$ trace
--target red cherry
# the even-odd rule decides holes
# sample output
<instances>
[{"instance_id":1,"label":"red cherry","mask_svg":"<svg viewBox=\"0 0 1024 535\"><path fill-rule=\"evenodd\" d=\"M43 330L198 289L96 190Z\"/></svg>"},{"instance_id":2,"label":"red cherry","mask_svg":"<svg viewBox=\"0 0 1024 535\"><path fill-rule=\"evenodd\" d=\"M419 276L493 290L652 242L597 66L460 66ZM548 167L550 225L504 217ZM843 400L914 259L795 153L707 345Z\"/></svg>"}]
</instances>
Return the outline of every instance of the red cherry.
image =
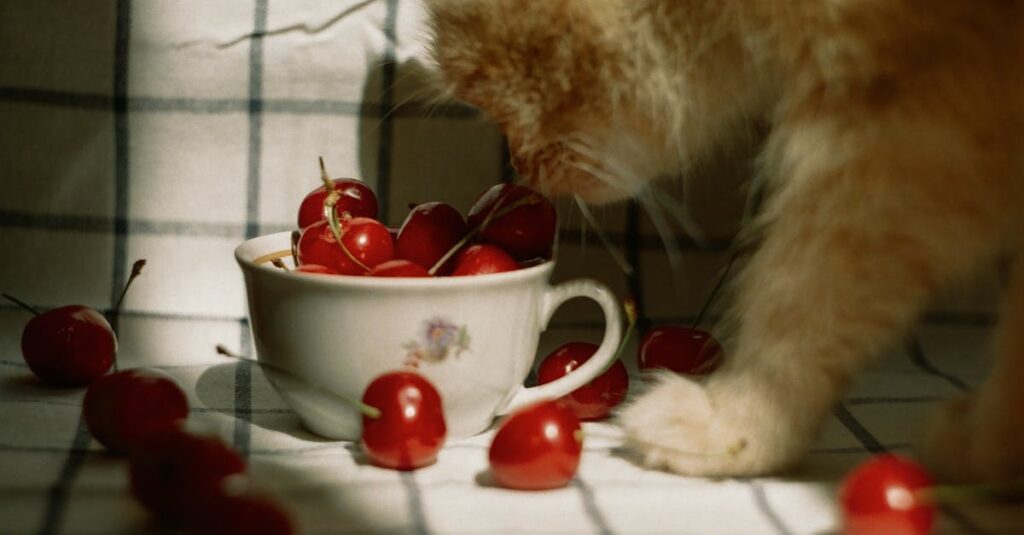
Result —
<instances>
[{"instance_id":1,"label":"red cherry","mask_svg":"<svg viewBox=\"0 0 1024 535\"><path fill-rule=\"evenodd\" d=\"M378 203L374 192L362 182L354 179L333 179L334 189L342 194L334 208L341 220L346 212L352 217L361 217L376 218L378 211ZM303 229L316 222L324 220L323 212L324 204L327 193L325 186L320 187L308 193L301 203L298 215L298 228Z\"/></svg>"},{"instance_id":2,"label":"red cherry","mask_svg":"<svg viewBox=\"0 0 1024 535\"><path fill-rule=\"evenodd\" d=\"M189 415L188 398L173 379L160 371L143 369L130 369L103 376L92 383L87 390L83 402L83 413L87 426L94 437L111 451L124 453L130 452L144 443L149 435L174 428Z\"/></svg>"},{"instance_id":3,"label":"red cherry","mask_svg":"<svg viewBox=\"0 0 1024 535\"><path fill-rule=\"evenodd\" d=\"M369 273L370 276L383 277L430 277L427 270L419 264L408 260L400 259L394 259L377 265Z\"/></svg>"},{"instance_id":4,"label":"red cherry","mask_svg":"<svg viewBox=\"0 0 1024 535\"><path fill-rule=\"evenodd\" d=\"M340 233L342 242L353 258L369 269L394 257L394 249L392 239L385 226L376 220L362 217L358 217L340 221ZM324 265L346 275L363 275L368 271L354 261L339 247L326 220L312 224L303 230L297 246L297 258L300 265L311 263Z\"/></svg>"},{"instance_id":5,"label":"red cherry","mask_svg":"<svg viewBox=\"0 0 1024 535\"><path fill-rule=\"evenodd\" d=\"M129 468L131 492L146 508L156 515L170 520L187 521L200 517L207 509L212 501L224 493L223 484L229 476L242 473L247 466L242 457L216 437L191 434L177 427L164 432L149 435L146 441L132 452Z\"/></svg>"},{"instance_id":6,"label":"red cherry","mask_svg":"<svg viewBox=\"0 0 1024 535\"><path fill-rule=\"evenodd\" d=\"M429 202L418 205L411 210L401 227L395 246L395 257L415 262L429 270L453 247L467 234L467 227L462 215L454 208L446 204L438 202ZM447 261L437 274L443 275L449 273L454 267L454 261Z\"/></svg>"},{"instance_id":7,"label":"red cherry","mask_svg":"<svg viewBox=\"0 0 1024 535\"><path fill-rule=\"evenodd\" d=\"M117 341L110 325L102 315L93 309L80 305L68 305L33 316L26 325L23 331L21 343L23 357L31 371L46 383L62 386L84 386L105 373L113 363L117 350Z\"/></svg>"},{"instance_id":8,"label":"red cherry","mask_svg":"<svg viewBox=\"0 0 1024 535\"><path fill-rule=\"evenodd\" d=\"M461 276L478 275L511 271L519 269L519 264L503 250L493 245L477 244L462 250L456 257L454 269L450 275L455 276Z\"/></svg>"},{"instance_id":9,"label":"red cherry","mask_svg":"<svg viewBox=\"0 0 1024 535\"><path fill-rule=\"evenodd\" d=\"M297 266L293 271L300 273L314 274L335 275L340 274L335 270L323 265L310 263Z\"/></svg>"},{"instance_id":10,"label":"red cherry","mask_svg":"<svg viewBox=\"0 0 1024 535\"><path fill-rule=\"evenodd\" d=\"M255 535L290 535L296 532L291 515L275 501L263 496L245 494L238 496L219 496L209 503L205 513L200 516L191 527L201 535L222 535L232 533L241 533Z\"/></svg>"},{"instance_id":11,"label":"red cherry","mask_svg":"<svg viewBox=\"0 0 1024 535\"><path fill-rule=\"evenodd\" d=\"M579 420L569 408L557 401L542 401L516 411L504 420L494 437L489 450L489 460L492 477L501 485L509 488L525 490L539 490L563 487L573 478L578 466L582 449L582 432Z\"/></svg>"},{"instance_id":12,"label":"red cherry","mask_svg":"<svg viewBox=\"0 0 1024 535\"><path fill-rule=\"evenodd\" d=\"M433 463L439 450L443 446L447 431L440 395L430 382L419 374L405 371L396 371L380 375L367 386L362 399L364 404L379 410L378 417L362 416L362 446L374 464L387 468L402 470L413 470Z\"/></svg>"},{"instance_id":13,"label":"red cherry","mask_svg":"<svg viewBox=\"0 0 1024 535\"><path fill-rule=\"evenodd\" d=\"M651 328L640 341L638 352L638 365L640 369L665 368L681 374L702 375L714 371L721 362L722 348L718 341L708 332L698 329L680 325L663 325Z\"/></svg>"},{"instance_id":14,"label":"red cherry","mask_svg":"<svg viewBox=\"0 0 1024 535\"><path fill-rule=\"evenodd\" d=\"M616 360L607 370L587 384L575 390L560 400L573 411L580 420L589 421L604 419L610 414L613 408L621 403L627 395L629 379L625 366L620 360ZM541 363L538 369L538 384L546 384L566 375L574 370L590 359L599 347L594 344L579 342L570 342L560 347L547 356Z\"/></svg>"},{"instance_id":15,"label":"red cherry","mask_svg":"<svg viewBox=\"0 0 1024 535\"><path fill-rule=\"evenodd\" d=\"M891 454L884 454L875 457L857 467L845 477L839 493L839 501L842 512L844 534L851 535L869 534L916 535L929 533L934 521L935 505L920 498L919 491L933 486L933 480L922 466L911 460Z\"/></svg>"},{"instance_id":16,"label":"red cherry","mask_svg":"<svg viewBox=\"0 0 1024 535\"><path fill-rule=\"evenodd\" d=\"M480 236L481 241L499 246L517 260L526 260L538 257L550 257L555 237L557 221L557 215L554 207L549 200L539 193L525 186L509 184L499 184L492 187L482 194L469 211L467 221L469 227L474 228L482 224L489 214L495 212L494 216L481 231ZM505 207L524 198L528 198L525 203L502 215L497 214Z\"/></svg>"}]
</instances>

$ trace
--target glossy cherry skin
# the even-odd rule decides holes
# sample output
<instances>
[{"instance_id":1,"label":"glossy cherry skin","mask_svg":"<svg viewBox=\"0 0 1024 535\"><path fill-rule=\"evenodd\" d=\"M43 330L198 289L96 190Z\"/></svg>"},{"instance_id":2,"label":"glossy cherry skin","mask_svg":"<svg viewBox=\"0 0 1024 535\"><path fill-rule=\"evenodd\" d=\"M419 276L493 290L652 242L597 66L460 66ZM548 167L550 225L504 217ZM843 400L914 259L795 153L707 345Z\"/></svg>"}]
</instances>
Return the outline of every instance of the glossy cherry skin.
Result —
<instances>
[{"instance_id":1,"label":"glossy cherry skin","mask_svg":"<svg viewBox=\"0 0 1024 535\"><path fill-rule=\"evenodd\" d=\"M202 515L211 502L224 493L223 485L228 477L245 472L246 464L242 457L217 437L192 434L178 428L149 435L144 443L132 452L129 468L131 492L146 508L159 517L179 522L188 522Z\"/></svg>"},{"instance_id":2,"label":"glossy cherry skin","mask_svg":"<svg viewBox=\"0 0 1024 535\"><path fill-rule=\"evenodd\" d=\"M480 234L481 241L499 246L517 260L523 261L538 257L550 258L557 228L557 215L554 207L548 199L534 190L524 186L509 184L498 184L485 191L471 208L467 217L468 226L472 229L482 224L492 210L496 214L483 228ZM502 208L528 196L529 202L502 215L498 215Z\"/></svg>"},{"instance_id":3,"label":"glossy cherry skin","mask_svg":"<svg viewBox=\"0 0 1024 535\"><path fill-rule=\"evenodd\" d=\"M386 227L378 221L368 218L359 217L340 221L340 233L342 242L353 257L369 269L394 257L394 244ZM299 265L312 263L322 265L332 269L343 275L364 275L367 271L348 256L339 246L326 220L312 224L302 231L296 248Z\"/></svg>"},{"instance_id":4,"label":"glossy cherry skin","mask_svg":"<svg viewBox=\"0 0 1024 535\"><path fill-rule=\"evenodd\" d=\"M380 410L380 417L363 416L361 443L364 450L375 465L398 470L413 470L433 463L445 440L447 431L440 395L431 383L420 374L406 371L397 371L384 374L376 378L367 386L362 399L363 403Z\"/></svg>"},{"instance_id":5,"label":"glossy cherry skin","mask_svg":"<svg viewBox=\"0 0 1024 535\"><path fill-rule=\"evenodd\" d=\"M476 244L462 250L456 257L454 269L450 275L455 276L479 275L512 271L519 269L519 264L514 259L501 249L495 246L486 244Z\"/></svg>"},{"instance_id":6,"label":"glossy cherry skin","mask_svg":"<svg viewBox=\"0 0 1024 535\"><path fill-rule=\"evenodd\" d=\"M326 275L335 275L340 274L335 270L323 265L310 263L297 266L293 271L299 273Z\"/></svg>"},{"instance_id":7,"label":"glossy cherry skin","mask_svg":"<svg viewBox=\"0 0 1024 535\"><path fill-rule=\"evenodd\" d=\"M592 421L604 419L626 398L629 382L627 370L621 360L615 360L610 367L589 383L564 396L561 400L581 421ZM538 368L538 384L549 383L568 374L590 359L599 347L595 344L580 342L570 342L553 351L543 360Z\"/></svg>"},{"instance_id":8,"label":"glossy cherry skin","mask_svg":"<svg viewBox=\"0 0 1024 535\"><path fill-rule=\"evenodd\" d=\"M658 368L668 369L678 373L692 375L703 375L712 372L719 366L722 356L722 346L709 332L681 325L662 325L650 328L641 340L638 350L638 367L643 370Z\"/></svg>"},{"instance_id":9,"label":"glossy cherry skin","mask_svg":"<svg viewBox=\"0 0 1024 535\"><path fill-rule=\"evenodd\" d=\"M488 455L491 473L496 483L508 488L526 490L539 490L563 487L571 481L578 467L582 450L582 433L580 422L571 409L558 401L542 401L522 408L508 416L501 424L491 443Z\"/></svg>"},{"instance_id":10,"label":"glossy cherry skin","mask_svg":"<svg viewBox=\"0 0 1024 535\"><path fill-rule=\"evenodd\" d=\"M933 486L933 480L923 467L908 459L890 454L884 454L875 457L857 467L844 478L839 494L839 501L843 522L843 533L847 535L877 534L898 535L921 535L929 533L934 522L936 506L925 501L916 493L920 490Z\"/></svg>"},{"instance_id":11,"label":"glossy cherry skin","mask_svg":"<svg viewBox=\"0 0 1024 535\"><path fill-rule=\"evenodd\" d=\"M111 451L121 453L129 453L145 442L148 436L177 427L190 414L187 396L172 378L159 371L143 369L129 369L100 377L91 384L86 392L83 403L83 415L88 429L97 440Z\"/></svg>"},{"instance_id":12,"label":"glossy cherry skin","mask_svg":"<svg viewBox=\"0 0 1024 535\"><path fill-rule=\"evenodd\" d=\"M438 202L429 202L415 206L409 213L401 227L395 246L395 257L412 261L429 270L467 234L467 227L462 215L454 208L449 205ZM436 274L443 275L450 273L454 266L454 260L448 260Z\"/></svg>"},{"instance_id":13,"label":"glossy cherry skin","mask_svg":"<svg viewBox=\"0 0 1024 535\"><path fill-rule=\"evenodd\" d=\"M278 503L267 497L256 495L244 494L237 496L220 496L213 499L203 513L194 522L191 528L201 535L224 535L234 533L253 535L290 535L296 533L295 525L289 513Z\"/></svg>"},{"instance_id":14,"label":"glossy cherry skin","mask_svg":"<svg viewBox=\"0 0 1024 535\"><path fill-rule=\"evenodd\" d=\"M430 276L427 270L419 264L408 260L400 259L395 259L379 264L369 272L369 276L382 277L416 277L421 278Z\"/></svg>"},{"instance_id":15,"label":"glossy cherry skin","mask_svg":"<svg viewBox=\"0 0 1024 535\"><path fill-rule=\"evenodd\" d=\"M22 333L21 346L24 359L31 371L46 383L59 386L85 386L106 372L113 363L117 350L116 338L107 320L97 311L81 305L68 305L39 314L30 319Z\"/></svg>"},{"instance_id":16,"label":"glossy cherry skin","mask_svg":"<svg viewBox=\"0 0 1024 535\"><path fill-rule=\"evenodd\" d=\"M333 179L334 189L340 192L341 196L335 206L335 211L341 219L347 214L352 217L359 217L376 218L378 211L378 202L373 191L362 182L354 179ZM328 192L324 186L320 187L308 193L301 203L298 215L298 228L303 229L314 223L323 220L323 204Z\"/></svg>"}]
</instances>

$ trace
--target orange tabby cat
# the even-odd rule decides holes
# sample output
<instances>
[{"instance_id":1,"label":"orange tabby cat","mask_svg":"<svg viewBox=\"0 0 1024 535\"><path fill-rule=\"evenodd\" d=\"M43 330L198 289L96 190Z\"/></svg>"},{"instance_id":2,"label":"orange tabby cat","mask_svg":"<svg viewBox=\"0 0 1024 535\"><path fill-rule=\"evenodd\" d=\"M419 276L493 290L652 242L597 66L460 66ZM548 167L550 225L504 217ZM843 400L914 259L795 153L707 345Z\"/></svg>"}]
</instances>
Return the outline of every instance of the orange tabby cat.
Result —
<instances>
[{"instance_id":1,"label":"orange tabby cat","mask_svg":"<svg viewBox=\"0 0 1024 535\"><path fill-rule=\"evenodd\" d=\"M761 159L772 190L758 223L765 236L739 283L735 311L739 324L734 356L704 385L668 375L620 415L630 445L649 465L687 474L720 476L774 473L799 461L854 373L909 327L938 288L991 264L999 254L1020 252L1024 220L1024 2L994 0L426 0L433 32L432 55L449 90L488 113L506 132L516 168L531 184L551 194L575 194L596 203L642 193L646 180L679 170L695 157L746 132L756 120L772 125ZM998 331L995 370L976 394L952 402L927 426L921 456L946 479L998 479L1024 475L1024 263L1018 262L1012 274Z\"/></svg>"}]
</instances>

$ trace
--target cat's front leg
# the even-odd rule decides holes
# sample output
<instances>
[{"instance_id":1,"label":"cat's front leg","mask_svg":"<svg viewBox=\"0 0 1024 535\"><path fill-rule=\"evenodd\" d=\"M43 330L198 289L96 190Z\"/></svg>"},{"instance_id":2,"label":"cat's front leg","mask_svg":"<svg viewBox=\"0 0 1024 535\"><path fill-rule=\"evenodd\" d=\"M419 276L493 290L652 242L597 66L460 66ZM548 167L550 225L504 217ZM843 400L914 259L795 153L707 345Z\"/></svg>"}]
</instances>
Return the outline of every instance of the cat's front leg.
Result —
<instances>
[{"instance_id":1,"label":"cat's front leg","mask_svg":"<svg viewBox=\"0 0 1024 535\"><path fill-rule=\"evenodd\" d=\"M765 208L766 237L739 281L735 313L740 322L734 352L703 388L680 378L665 378L621 412L628 443L647 465L692 475L737 476L777 472L800 460L853 374L909 326L935 289L992 257L1001 244L1003 230L998 216L1005 197L980 185L979 168L964 151L969 141L940 123L865 133L818 123L813 116L810 124L793 125L768 144L786 180ZM943 154L958 153L962 158L953 164Z\"/></svg>"}]
</instances>

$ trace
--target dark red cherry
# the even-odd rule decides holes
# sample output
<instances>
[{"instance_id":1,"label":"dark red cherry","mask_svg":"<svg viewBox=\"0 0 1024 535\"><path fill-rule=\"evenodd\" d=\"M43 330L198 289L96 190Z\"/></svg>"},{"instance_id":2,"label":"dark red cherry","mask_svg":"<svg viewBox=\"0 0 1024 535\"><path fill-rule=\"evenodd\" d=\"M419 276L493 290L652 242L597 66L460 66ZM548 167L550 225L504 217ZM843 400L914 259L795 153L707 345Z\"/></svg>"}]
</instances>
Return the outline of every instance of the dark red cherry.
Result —
<instances>
[{"instance_id":1,"label":"dark red cherry","mask_svg":"<svg viewBox=\"0 0 1024 535\"><path fill-rule=\"evenodd\" d=\"M478 275L513 271L520 268L519 264L503 250L495 246L486 244L476 244L462 250L456 257L454 269L450 275L459 276Z\"/></svg>"},{"instance_id":2,"label":"dark red cherry","mask_svg":"<svg viewBox=\"0 0 1024 535\"><path fill-rule=\"evenodd\" d=\"M409 213L401 227L395 246L395 257L413 261L429 270L453 247L464 238L467 232L466 224L462 216L455 208L441 202L430 202L416 205ZM436 275L446 275L454 268L454 258L437 271Z\"/></svg>"},{"instance_id":3,"label":"dark red cherry","mask_svg":"<svg viewBox=\"0 0 1024 535\"><path fill-rule=\"evenodd\" d=\"M497 483L508 488L526 490L539 490L563 487L571 481L578 467L582 450L582 432L579 420L569 408L557 401L543 401L518 410L506 418L493 438L489 451L489 461L491 474Z\"/></svg>"},{"instance_id":4,"label":"dark red cherry","mask_svg":"<svg viewBox=\"0 0 1024 535\"><path fill-rule=\"evenodd\" d=\"M68 305L39 314L29 320L22 333L21 346L24 359L31 371L46 383L61 386L84 386L105 373L111 366L117 353L117 341L110 325L100 312L81 305Z\"/></svg>"},{"instance_id":5,"label":"dark red cherry","mask_svg":"<svg viewBox=\"0 0 1024 535\"><path fill-rule=\"evenodd\" d=\"M363 275L377 265L393 258L394 254L393 242L385 226L376 220L362 217L340 220L340 234L344 245L351 257L342 250L339 246L326 220L315 223L303 230L296 248L299 265L304 265L310 263L319 264L335 270L342 275Z\"/></svg>"},{"instance_id":6,"label":"dark red cherry","mask_svg":"<svg viewBox=\"0 0 1024 535\"><path fill-rule=\"evenodd\" d=\"M341 220L346 217L346 213L352 217L361 217L376 218L378 211L378 203L374 192L362 182L354 179L340 178L333 180L334 189L340 192L340 198L335 206L335 210ZM325 186L321 186L306 195L301 204L298 214L298 228L303 229L316 222L324 220L323 206L327 193Z\"/></svg>"},{"instance_id":7,"label":"dark red cherry","mask_svg":"<svg viewBox=\"0 0 1024 535\"><path fill-rule=\"evenodd\" d=\"M524 186L509 184L499 184L490 188L477 200L468 213L467 222L471 229L483 224L490 212L495 214L481 231L480 236L481 241L499 246L517 260L527 260L537 257L550 257L555 237L557 222L557 215L554 207L549 200L536 191ZM514 203L523 203L503 214L503 208L508 207Z\"/></svg>"},{"instance_id":8,"label":"dark red cherry","mask_svg":"<svg viewBox=\"0 0 1024 535\"><path fill-rule=\"evenodd\" d=\"M575 390L560 400L573 411L580 420L587 421L601 420L607 417L615 407L621 403L627 395L629 382L627 370L621 360L615 360L611 366L589 383ZM541 363L538 369L538 384L549 383L568 374L590 359L599 347L595 344L580 342L570 342L560 347L548 355Z\"/></svg>"},{"instance_id":9,"label":"dark red cherry","mask_svg":"<svg viewBox=\"0 0 1024 535\"><path fill-rule=\"evenodd\" d=\"M384 374L373 380L367 387L362 398L362 403L378 410L380 414L374 417L363 414L361 444L373 463L382 467L400 470L413 470L433 463L445 440L447 430L440 396L432 384L424 377L414 372L397 371Z\"/></svg>"},{"instance_id":10,"label":"dark red cherry","mask_svg":"<svg viewBox=\"0 0 1024 535\"><path fill-rule=\"evenodd\" d=\"M129 468L131 492L145 507L157 516L179 522L188 522L199 517L213 500L224 494L224 483L230 476L244 472L246 464L242 457L217 437L191 434L178 427L148 436L144 442L132 452Z\"/></svg>"},{"instance_id":11,"label":"dark red cherry","mask_svg":"<svg viewBox=\"0 0 1024 535\"><path fill-rule=\"evenodd\" d=\"M419 264L408 260L400 259L394 259L379 264L369 272L369 276L382 277L430 277L428 271Z\"/></svg>"},{"instance_id":12,"label":"dark red cherry","mask_svg":"<svg viewBox=\"0 0 1024 535\"><path fill-rule=\"evenodd\" d=\"M722 348L719 342L707 331L682 325L662 325L651 328L640 341L638 352L638 368L643 369L664 368L678 373L692 375L702 375L712 372L719 366L722 356Z\"/></svg>"},{"instance_id":13,"label":"dark red cherry","mask_svg":"<svg viewBox=\"0 0 1024 535\"><path fill-rule=\"evenodd\" d=\"M94 381L87 390L83 402L83 415L89 431L102 444L112 451L127 454L140 446L150 435L171 429L179 425L189 414L188 400L184 392L171 377L157 370L135 368L105 375Z\"/></svg>"},{"instance_id":14,"label":"dark red cherry","mask_svg":"<svg viewBox=\"0 0 1024 535\"><path fill-rule=\"evenodd\" d=\"M890 454L884 454L875 457L857 467L844 478L839 494L839 501L843 524L843 533L847 535L883 534L890 535L923 535L929 533L934 522L936 506L923 499L920 491L933 486L933 480L924 468L912 460Z\"/></svg>"}]
</instances>

